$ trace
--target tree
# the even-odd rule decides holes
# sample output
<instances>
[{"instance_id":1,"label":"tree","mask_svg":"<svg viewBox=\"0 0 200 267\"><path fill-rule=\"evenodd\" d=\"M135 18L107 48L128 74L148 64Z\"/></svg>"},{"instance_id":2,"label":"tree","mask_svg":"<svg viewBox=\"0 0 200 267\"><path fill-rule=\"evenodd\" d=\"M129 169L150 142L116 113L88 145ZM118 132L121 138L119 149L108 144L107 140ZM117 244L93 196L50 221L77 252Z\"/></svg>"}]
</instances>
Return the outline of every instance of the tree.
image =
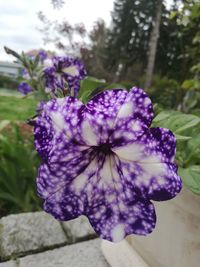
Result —
<instances>
[{"instance_id":1,"label":"tree","mask_svg":"<svg viewBox=\"0 0 200 267\"><path fill-rule=\"evenodd\" d=\"M143 87L148 88L151 86L153 73L154 69L156 55L158 39L159 37L159 31L161 18L162 12L162 0L160 0L157 7L156 15L154 25L152 31L150 40L149 45L149 51L147 68L146 75L145 86Z\"/></svg>"},{"instance_id":2,"label":"tree","mask_svg":"<svg viewBox=\"0 0 200 267\"><path fill-rule=\"evenodd\" d=\"M55 9L59 9L62 8L65 3L65 1L61 0L51 0L51 3Z\"/></svg>"},{"instance_id":3,"label":"tree","mask_svg":"<svg viewBox=\"0 0 200 267\"><path fill-rule=\"evenodd\" d=\"M185 91L185 95L184 100L182 104L182 110L188 112L196 107L199 107L200 103L200 48L199 50L200 44L200 5L199 1L195 0L189 0L185 2L183 8L180 13L180 22L183 27L183 35L187 41L187 45L185 45L184 56L186 62L186 66L188 66L187 73L184 78L185 78L182 87Z\"/></svg>"},{"instance_id":4,"label":"tree","mask_svg":"<svg viewBox=\"0 0 200 267\"><path fill-rule=\"evenodd\" d=\"M83 60L87 67L88 71L90 75L95 76L99 78L103 78L109 81L112 80L112 76L107 70L105 63L105 41L107 34L107 29L104 20L100 19L94 23L93 29L89 32L88 36L90 41L90 45L81 49L81 56Z\"/></svg>"},{"instance_id":5,"label":"tree","mask_svg":"<svg viewBox=\"0 0 200 267\"><path fill-rule=\"evenodd\" d=\"M179 3L182 1L175 1L170 10L163 9L161 20L160 29L160 35L157 48L157 52L155 64L155 72L160 75L175 79L179 81L181 80L182 74L183 59L180 55L184 53L184 42L182 36L182 26L178 22L178 15L180 8Z\"/></svg>"},{"instance_id":6,"label":"tree","mask_svg":"<svg viewBox=\"0 0 200 267\"><path fill-rule=\"evenodd\" d=\"M175 1L170 11L165 12L165 16L163 15L161 20L160 31L160 36L158 44L157 54L155 68L155 72L160 74L162 76L164 75L182 82L191 75L190 70L191 66L196 64L199 59L199 43L195 42L197 34L198 34L200 25L199 5L200 5L198 0L186 0L182 1L178 0L180 1Z\"/></svg>"},{"instance_id":7,"label":"tree","mask_svg":"<svg viewBox=\"0 0 200 267\"><path fill-rule=\"evenodd\" d=\"M152 29L153 25L153 21L156 13L156 8L160 0L139 0L134 1L132 0L116 0L114 4L114 10L112 14L112 25L107 38L107 64L108 70L115 73L119 72L118 77L119 81L123 77L127 77L130 68L135 67L135 78L144 73L144 70L147 63L147 53L149 45L150 36ZM132 79L134 78L132 75Z\"/></svg>"},{"instance_id":8,"label":"tree","mask_svg":"<svg viewBox=\"0 0 200 267\"><path fill-rule=\"evenodd\" d=\"M56 20L52 21L48 19L48 17L40 11L39 13L38 11L38 16L39 20L43 23L41 28L40 31L42 32L43 36L44 43L54 43L55 47L63 52L64 52L69 55L78 56L80 56L80 50L82 47L86 46L85 37L87 34L87 32L83 23L79 23L74 25L72 25L66 20L61 21L63 22L59 22ZM78 36L78 41L77 39Z\"/></svg>"}]
</instances>

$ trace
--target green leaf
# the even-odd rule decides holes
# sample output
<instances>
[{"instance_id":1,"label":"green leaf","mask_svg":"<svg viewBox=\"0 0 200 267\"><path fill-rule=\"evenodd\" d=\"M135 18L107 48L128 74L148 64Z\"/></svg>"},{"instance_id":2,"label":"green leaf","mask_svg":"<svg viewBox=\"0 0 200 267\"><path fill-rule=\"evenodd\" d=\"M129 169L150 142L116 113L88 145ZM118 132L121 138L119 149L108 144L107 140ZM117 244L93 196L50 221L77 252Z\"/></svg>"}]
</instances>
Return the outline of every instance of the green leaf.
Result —
<instances>
[{"instance_id":1,"label":"green leaf","mask_svg":"<svg viewBox=\"0 0 200 267\"><path fill-rule=\"evenodd\" d=\"M40 55L38 54L33 61L33 69L34 69L38 66L40 59Z\"/></svg>"},{"instance_id":2,"label":"green leaf","mask_svg":"<svg viewBox=\"0 0 200 267\"><path fill-rule=\"evenodd\" d=\"M101 87L106 84L104 80L99 80L95 78L91 77L87 77L87 78L81 81L80 92L79 90L78 98L85 103L86 102L88 101L91 94L100 87Z\"/></svg>"},{"instance_id":3,"label":"green leaf","mask_svg":"<svg viewBox=\"0 0 200 267\"><path fill-rule=\"evenodd\" d=\"M200 63L197 64L191 68L191 72L195 73L196 72L200 72Z\"/></svg>"},{"instance_id":4,"label":"green leaf","mask_svg":"<svg viewBox=\"0 0 200 267\"><path fill-rule=\"evenodd\" d=\"M9 48L5 46L4 45L4 50L5 50L7 54L9 54L13 55L13 56L21 61L21 58L19 54L13 50L12 50Z\"/></svg>"},{"instance_id":5,"label":"green leaf","mask_svg":"<svg viewBox=\"0 0 200 267\"><path fill-rule=\"evenodd\" d=\"M176 118L176 124L173 126L176 128L175 133L178 133L183 131L189 128L191 128L195 126L200 122L200 118L194 115L188 114L182 114L179 116L174 117L175 120Z\"/></svg>"},{"instance_id":6,"label":"green leaf","mask_svg":"<svg viewBox=\"0 0 200 267\"><path fill-rule=\"evenodd\" d=\"M126 89L125 85L120 84L116 83L111 83L113 84L110 84L104 88L104 90L115 89Z\"/></svg>"},{"instance_id":7,"label":"green leaf","mask_svg":"<svg viewBox=\"0 0 200 267\"><path fill-rule=\"evenodd\" d=\"M183 151L182 152L183 155L185 152L185 157L184 166L186 166L195 165L200 163L200 134L199 134L195 131L190 134L192 134L192 138L186 143L188 144L181 149L185 150ZM195 129L198 131L199 129L200 128Z\"/></svg>"},{"instance_id":8,"label":"green leaf","mask_svg":"<svg viewBox=\"0 0 200 267\"><path fill-rule=\"evenodd\" d=\"M191 89L195 88L194 87L194 80L190 79L191 80L185 80L182 84L182 88L186 90Z\"/></svg>"},{"instance_id":9,"label":"green leaf","mask_svg":"<svg viewBox=\"0 0 200 267\"><path fill-rule=\"evenodd\" d=\"M91 92L89 91L85 91L80 98L80 99L83 103L87 103L89 101L91 94Z\"/></svg>"},{"instance_id":10,"label":"green leaf","mask_svg":"<svg viewBox=\"0 0 200 267\"><path fill-rule=\"evenodd\" d=\"M188 136L184 136L176 134L175 133L176 140L185 141L190 139L193 137Z\"/></svg>"},{"instance_id":11,"label":"green leaf","mask_svg":"<svg viewBox=\"0 0 200 267\"><path fill-rule=\"evenodd\" d=\"M169 17L170 20L174 19L174 17L175 19L177 15L179 15L178 11L171 11Z\"/></svg>"},{"instance_id":12,"label":"green leaf","mask_svg":"<svg viewBox=\"0 0 200 267\"><path fill-rule=\"evenodd\" d=\"M200 195L200 165L194 165L187 168L179 168L179 174L182 179L184 184L194 193Z\"/></svg>"},{"instance_id":13,"label":"green leaf","mask_svg":"<svg viewBox=\"0 0 200 267\"><path fill-rule=\"evenodd\" d=\"M172 112L166 113L165 112L158 114L158 115L154 120L154 126L156 126L170 129L170 130L176 134L178 134L181 132L182 132L187 129L192 128L198 124L199 124L200 120L200 118L197 116L190 114L185 114L178 112Z\"/></svg>"},{"instance_id":14,"label":"green leaf","mask_svg":"<svg viewBox=\"0 0 200 267\"><path fill-rule=\"evenodd\" d=\"M32 137L28 135L24 130L23 125L25 124L14 123L10 125L9 129L5 129L1 132L0 137L0 203L0 211L1 215L10 213L14 212L31 211L36 209L39 205L40 201L36 198L35 185L36 170L39 162L39 159L33 147ZM2 205L3 209L1 209Z\"/></svg>"},{"instance_id":15,"label":"green leaf","mask_svg":"<svg viewBox=\"0 0 200 267\"><path fill-rule=\"evenodd\" d=\"M11 194L9 194L5 192L0 192L0 198L1 200L5 200L10 201L18 205L20 205L20 202L17 200L19 199L17 199Z\"/></svg>"},{"instance_id":16,"label":"green leaf","mask_svg":"<svg viewBox=\"0 0 200 267\"><path fill-rule=\"evenodd\" d=\"M154 118L153 122L158 122L163 120L169 117L171 113L172 112L167 111L163 111L161 112Z\"/></svg>"}]
</instances>

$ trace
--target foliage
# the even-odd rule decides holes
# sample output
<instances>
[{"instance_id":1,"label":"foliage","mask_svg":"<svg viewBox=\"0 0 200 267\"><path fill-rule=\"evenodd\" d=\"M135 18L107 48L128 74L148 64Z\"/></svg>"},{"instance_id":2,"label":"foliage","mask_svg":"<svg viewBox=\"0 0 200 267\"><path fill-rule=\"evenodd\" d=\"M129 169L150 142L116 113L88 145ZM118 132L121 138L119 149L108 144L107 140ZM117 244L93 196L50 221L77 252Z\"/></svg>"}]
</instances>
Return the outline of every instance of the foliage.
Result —
<instances>
[{"instance_id":1,"label":"foliage","mask_svg":"<svg viewBox=\"0 0 200 267\"><path fill-rule=\"evenodd\" d=\"M182 103L181 102L181 106L183 111L188 113L189 112L194 112L197 108L198 106L199 108L200 100L200 93L199 91L191 90L190 90L185 93Z\"/></svg>"},{"instance_id":2,"label":"foliage","mask_svg":"<svg viewBox=\"0 0 200 267\"><path fill-rule=\"evenodd\" d=\"M196 194L200 194L200 189L199 191L200 185L200 178L199 180L200 174L200 166L198 165L193 165L187 168L186 169L182 168L179 169L179 173L184 183L192 192Z\"/></svg>"},{"instance_id":3,"label":"foliage","mask_svg":"<svg viewBox=\"0 0 200 267\"><path fill-rule=\"evenodd\" d=\"M87 103L94 95L101 92L105 90L118 89L125 89L129 90L133 84L124 82L120 83L107 83L104 79L100 80L90 76L81 81L81 85L78 97L83 103Z\"/></svg>"},{"instance_id":4,"label":"foliage","mask_svg":"<svg viewBox=\"0 0 200 267\"><path fill-rule=\"evenodd\" d=\"M81 87L79 92L78 97L82 102L87 103L90 98L94 92L103 86L105 86L105 81L103 80L99 80L92 77L88 77L82 81L81 82Z\"/></svg>"},{"instance_id":5,"label":"foliage","mask_svg":"<svg viewBox=\"0 0 200 267\"><path fill-rule=\"evenodd\" d=\"M177 108L178 104L181 102L182 94L181 86L176 80L167 78L168 77L162 77L156 74L153 78L152 84L150 88L149 87L148 92L153 102L154 103L158 103L164 108L168 109L172 108L173 109ZM140 78L140 84L141 88L143 88L144 82L144 76L141 80Z\"/></svg>"},{"instance_id":6,"label":"foliage","mask_svg":"<svg viewBox=\"0 0 200 267\"><path fill-rule=\"evenodd\" d=\"M180 112L174 111L167 111L165 110L158 114L155 118L153 122L153 126L165 127L170 129L175 133L177 140L177 154L176 158L179 168L179 174L183 180L184 184L189 188L195 193L200 195L200 116L196 116L191 114L184 114Z\"/></svg>"},{"instance_id":7,"label":"foliage","mask_svg":"<svg viewBox=\"0 0 200 267\"><path fill-rule=\"evenodd\" d=\"M5 123L5 121L1 121L0 142L0 212L1 216L2 216L8 213L14 213L21 212L38 210L40 207L40 202L36 195L35 188L35 183L36 171L39 161L37 154L33 147L33 141L31 137L31 133L30 129L27 125L21 124L12 123L12 124Z\"/></svg>"},{"instance_id":8,"label":"foliage","mask_svg":"<svg viewBox=\"0 0 200 267\"><path fill-rule=\"evenodd\" d=\"M19 82L18 81L6 76L0 75L0 88L2 88L15 89L19 84Z\"/></svg>"},{"instance_id":9,"label":"foliage","mask_svg":"<svg viewBox=\"0 0 200 267\"><path fill-rule=\"evenodd\" d=\"M192 44L191 46L187 48L188 54L189 59L190 57L191 64L195 64L190 69L190 77L187 79L182 83L182 87L186 92L184 100L182 105L184 110L188 111L200 105L200 55L199 51L200 39L200 28L198 28L198 29L194 36L192 40ZM190 10L189 15L188 17L188 15L182 18L187 18L187 23L189 23L189 25L187 25L187 30L191 30L191 29L195 23L199 25L200 21L200 4L198 3L197 3L191 7L189 4L187 11Z\"/></svg>"},{"instance_id":10,"label":"foliage","mask_svg":"<svg viewBox=\"0 0 200 267\"><path fill-rule=\"evenodd\" d=\"M21 97L22 98L11 96L1 96L0 99L0 121L3 120L12 120L10 121L16 120L20 120L24 121L31 117L35 114L36 101L32 98L28 98L25 100Z\"/></svg>"},{"instance_id":11,"label":"foliage","mask_svg":"<svg viewBox=\"0 0 200 267\"><path fill-rule=\"evenodd\" d=\"M185 58L187 59L188 69L188 74L182 84L182 87L185 91L185 96L183 100L182 107L184 111L188 112L200 105L200 52L199 48L200 44L200 5L199 1L193 0L189 0L184 2L185 3L179 15L180 24L183 25L183 34L189 39L190 43L185 46Z\"/></svg>"}]
</instances>

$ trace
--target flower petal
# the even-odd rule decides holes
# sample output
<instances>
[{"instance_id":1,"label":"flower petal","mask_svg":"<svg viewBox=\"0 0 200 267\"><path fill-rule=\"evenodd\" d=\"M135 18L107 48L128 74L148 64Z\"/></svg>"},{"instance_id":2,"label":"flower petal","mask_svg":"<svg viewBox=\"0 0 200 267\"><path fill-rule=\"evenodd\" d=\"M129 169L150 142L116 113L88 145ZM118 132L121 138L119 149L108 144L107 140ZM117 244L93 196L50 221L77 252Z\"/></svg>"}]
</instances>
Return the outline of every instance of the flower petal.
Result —
<instances>
[{"instance_id":1,"label":"flower petal","mask_svg":"<svg viewBox=\"0 0 200 267\"><path fill-rule=\"evenodd\" d=\"M67 220L72 219L77 217L85 212L85 207L88 201L88 198L86 194L85 187L87 187L88 196L93 196L92 185L94 185L95 181L91 184L90 179L96 175L98 164L97 158L93 157L90 158L91 154L87 157L87 153L80 162L74 162L77 163L72 165L70 161L66 167L66 163L58 169L57 172L50 172L49 168L45 165L40 166L40 174L37 182L39 194L45 199L44 208L47 212L51 214L56 218L60 220ZM86 163L85 157L89 158L88 159L88 164L83 164L82 160ZM74 168L78 168L79 172L75 175ZM70 171L73 172L71 175Z\"/></svg>"},{"instance_id":2,"label":"flower petal","mask_svg":"<svg viewBox=\"0 0 200 267\"><path fill-rule=\"evenodd\" d=\"M61 220L68 220L76 218L84 213L84 196L78 196L73 193L75 192L71 192L69 188L67 186L63 186L57 191L53 194L47 199L45 200L44 205L44 210L54 216L56 219Z\"/></svg>"},{"instance_id":3,"label":"flower petal","mask_svg":"<svg viewBox=\"0 0 200 267\"><path fill-rule=\"evenodd\" d=\"M54 56L44 69L44 72L46 80L46 84L47 92L49 91L55 93L58 89L64 90L69 89L71 95L76 96L78 95L78 93L80 86L80 80L84 79L85 75L87 74L84 66L78 59L70 57L64 57Z\"/></svg>"},{"instance_id":4,"label":"flower petal","mask_svg":"<svg viewBox=\"0 0 200 267\"><path fill-rule=\"evenodd\" d=\"M168 200L175 197L180 191L182 186L181 178L177 174L177 169L175 164L169 163L137 163L129 161L124 160L120 160L121 162L121 166L124 177L128 187L137 192L143 197L158 201Z\"/></svg>"},{"instance_id":5,"label":"flower petal","mask_svg":"<svg viewBox=\"0 0 200 267\"><path fill-rule=\"evenodd\" d=\"M40 196L45 199L49 197L49 196L53 194L61 188L69 185L73 180L76 177L84 171L88 166L95 156L94 152L90 149L80 151L78 146L71 146L75 148L69 152L68 159L66 156L62 159L62 153L61 156L59 151L58 153L59 155L55 162L51 162L47 164L45 163L41 165L38 171L37 184L37 189ZM56 156L53 157L56 158Z\"/></svg>"},{"instance_id":6,"label":"flower petal","mask_svg":"<svg viewBox=\"0 0 200 267\"><path fill-rule=\"evenodd\" d=\"M45 161L48 159L48 155L50 151L52 148L52 141L53 137L51 124L47 121L47 122L42 124L42 123L39 122L34 128L34 141L35 147L37 151L43 160Z\"/></svg>"},{"instance_id":7,"label":"flower petal","mask_svg":"<svg viewBox=\"0 0 200 267\"><path fill-rule=\"evenodd\" d=\"M121 241L126 235L136 233L134 234L145 235L151 232L155 226L156 219L153 205L149 200L140 198L134 191L129 189L124 182L122 174L119 169L119 164L116 164L116 159L112 156L107 156L103 162L103 164L97 173L93 177L90 186L92 185L92 190L88 191L88 187L86 186L84 191L87 196L87 207L84 214L87 216L95 231L103 238L115 242ZM92 191L92 195L88 193Z\"/></svg>"},{"instance_id":8,"label":"flower petal","mask_svg":"<svg viewBox=\"0 0 200 267\"><path fill-rule=\"evenodd\" d=\"M136 142L131 143L123 147L112 149L119 157L121 164L121 168L127 184L131 188L138 191L143 197L147 197L154 200L161 201L170 199L176 196L181 189L182 184L180 178L177 174L177 168L175 163L174 165L174 159L176 143L175 137L169 130L161 128L153 128L148 131Z\"/></svg>"},{"instance_id":9,"label":"flower petal","mask_svg":"<svg viewBox=\"0 0 200 267\"><path fill-rule=\"evenodd\" d=\"M96 232L103 238L116 242L122 240L126 235L134 233L142 235L145 235L151 232L155 226L155 221L156 221L154 208L150 201L139 198L131 189L123 187L123 181L120 172L113 156L106 156L102 153L91 160L87 167L78 175L73 179L69 180L62 185L62 175L59 177L58 173L56 173L56 178L52 178L53 184L49 187L53 188L50 195L45 199L44 209L56 218L60 220L67 220L75 218L82 214L86 215L89 219ZM42 188L49 188L48 179L41 179L40 185L45 182L42 186ZM59 180L60 188L56 187ZM46 170L45 172L46 176L50 177Z\"/></svg>"},{"instance_id":10,"label":"flower petal","mask_svg":"<svg viewBox=\"0 0 200 267\"><path fill-rule=\"evenodd\" d=\"M106 199L101 201L98 206L92 208L87 214L89 220L96 233L102 238L114 242L118 242L125 238L126 236L131 234L146 235L152 232L155 227L156 221L156 217L154 207L152 203L148 200L140 199L134 198L136 199L132 199L132 202L119 202L119 199L112 202L113 203L108 203ZM121 210L117 207L121 204Z\"/></svg>"},{"instance_id":11,"label":"flower petal","mask_svg":"<svg viewBox=\"0 0 200 267\"><path fill-rule=\"evenodd\" d=\"M87 204L85 214L89 219L94 229L101 237L114 242L117 242L123 239L126 235L134 233L145 235L151 232L155 226L155 214L153 205L147 200L142 200L132 191L124 185L123 178L121 172L114 156L108 156L106 157L98 158L97 162L99 163L98 172L94 173L89 184L85 186L84 191L87 197Z\"/></svg>"},{"instance_id":12,"label":"flower petal","mask_svg":"<svg viewBox=\"0 0 200 267\"><path fill-rule=\"evenodd\" d=\"M127 91L120 89L114 89L116 90L111 90L105 91L95 96L87 103L85 111L85 115L95 136L99 137L98 138L98 144L107 142L109 136L112 131L116 116L124 101L128 93Z\"/></svg>"},{"instance_id":13,"label":"flower petal","mask_svg":"<svg viewBox=\"0 0 200 267\"><path fill-rule=\"evenodd\" d=\"M75 99L70 97L67 97L62 99L54 99L50 101L43 105L43 109L41 113L37 118L34 123L34 127L35 145L36 149L43 159L43 161L47 159L51 150L57 148L58 144L58 140L60 136L65 135L65 139L69 141L73 139L79 140L77 130L80 122L80 118L79 113L82 107L82 103Z\"/></svg>"},{"instance_id":14,"label":"flower petal","mask_svg":"<svg viewBox=\"0 0 200 267\"><path fill-rule=\"evenodd\" d=\"M143 122L145 125L150 126L151 123L153 118L153 109L152 104L150 99L147 95L143 90L139 88L133 87L127 95L127 96L117 115L117 119L116 126L120 123L120 119L126 118L126 120L130 118L131 119L139 120Z\"/></svg>"},{"instance_id":15,"label":"flower petal","mask_svg":"<svg viewBox=\"0 0 200 267\"><path fill-rule=\"evenodd\" d=\"M121 106L117 114L117 115L112 136L110 137L110 141L113 145L115 147L124 145L128 142L136 140L140 136L141 136L151 123L153 116L153 107L151 101L147 95L142 89L134 87L130 91L126 97L125 101Z\"/></svg>"},{"instance_id":16,"label":"flower petal","mask_svg":"<svg viewBox=\"0 0 200 267\"><path fill-rule=\"evenodd\" d=\"M86 115L90 124L93 129L95 135L99 137L99 143L106 143L109 137L109 143L113 143L113 146L118 146L123 145L131 140L131 141L136 140L139 135L140 137L150 124L152 120L153 116L153 110L152 105L150 100L146 94L142 89L137 88L133 88L129 93L127 91L120 89L116 89L102 92L91 99L86 106Z\"/></svg>"},{"instance_id":17,"label":"flower petal","mask_svg":"<svg viewBox=\"0 0 200 267\"><path fill-rule=\"evenodd\" d=\"M26 95L32 91L33 91L29 84L25 82L23 82L19 84L18 88L17 88L19 92L25 95Z\"/></svg>"},{"instance_id":18,"label":"flower petal","mask_svg":"<svg viewBox=\"0 0 200 267\"><path fill-rule=\"evenodd\" d=\"M149 128L138 140L131 142L127 143L125 146L111 149L121 158L127 160L141 162L151 161L151 163L168 162L174 163L176 148L176 141L175 137L171 131L167 129L163 128Z\"/></svg>"},{"instance_id":19,"label":"flower petal","mask_svg":"<svg viewBox=\"0 0 200 267\"><path fill-rule=\"evenodd\" d=\"M73 65L72 66L66 67L62 69L63 72L72 76L78 76L79 74L79 72L77 66Z\"/></svg>"}]
</instances>

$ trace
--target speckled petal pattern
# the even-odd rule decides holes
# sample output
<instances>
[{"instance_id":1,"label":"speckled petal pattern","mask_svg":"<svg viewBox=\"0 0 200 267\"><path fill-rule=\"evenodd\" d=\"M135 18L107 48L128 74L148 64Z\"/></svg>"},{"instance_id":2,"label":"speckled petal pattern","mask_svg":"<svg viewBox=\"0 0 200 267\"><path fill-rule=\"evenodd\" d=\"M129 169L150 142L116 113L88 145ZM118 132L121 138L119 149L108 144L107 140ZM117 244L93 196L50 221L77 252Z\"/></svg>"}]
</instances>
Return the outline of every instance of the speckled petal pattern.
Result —
<instances>
[{"instance_id":1,"label":"speckled petal pattern","mask_svg":"<svg viewBox=\"0 0 200 267\"><path fill-rule=\"evenodd\" d=\"M46 81L46 91L49 92L56 94L57 90L59 89L62 91L69 90L71 96L77 96L79 91L80 85L80 81L85 78L86 74L86 71L84 66L78 59L70 57L63 57L55 56L48 60L48 66L44 68L44 74Z\"/></svg>"},{"instance_id":2,"label":"speckled petal pattern","mask_svg":"<svg viewBox=\"0 0 200 267\"><path fill-rule=\"evenodd\" d=\"M101 238L114 242L119 242L125 238L126 236L131 234L146 235L152 232L155 227L156 221L156 216L153 205L150 201L136 197L136 198L131 201L127 202L119 202L118 204L115 202L111 203L107 203L106 200L102 201L99 205L92 209L90 211L87 215L91 224L96 232ZM119 205L123 206L123 210L115 210ZM100 212L101 216L97 216Z\"/></svg>"},{"instance_id":3,"label":"speckled petal pattern","mask_svg":"<svg viewBox=\"0 0 200 267\"><path fill-rule=\"evenodd\" d=\"M114 147L112 150L121 158L129 160L134 160L136 161L140 159L143 163L144 162L150 159L152 163L155 162L169 162L173 163L175 158L176 148L176 141L175 137L171 131L167 129L163 128L151 128L146 131L136 141L130 142L125 145L121 147Z\"/></svg>"},{"instance_id":4,"label":"speckled petal pattern","mask_svg":"<svg viewBox=\"0 0 200 267\"><path fill-rule=\"evenodd\" d=\"M68 220L76 218L84 213L84 201L83 196L77 196L72 190L72 193L68 187L63 185L62 187L45 200L44 205L44 210L49 213L53 215L56 219L61 220Z\"/></svg>"},{"instance_id":5,"label":"speckled petal pattern","mask_svg":"<svg viewBox=\"0 0 200 267\"><path fill-rule=\"evenodd\" d=\"M155 228L156 218L153 204L149 200L140 198L136 193L128 188L123 177L123 175L119 167L118 159L113 154L104 158L103 162L99 159L97 160L98 164L98 170L92 178L91 183L83 189L87 196L87 206L85 213L94 229L100 237L114 242L118 242L125 238L125 236L135 233L136 234L145 235L149 233Z\"/></svg>"},{"instance_id":6,"label":"speckled petal pattern","mask_svg":"<svg viewBox=\"0 0 200 267\"><path fill-rule=\"evenodd\" d=\"M128 94L128 92L124 90L120 89L114 89L116 90L105 91L95 96L87 103L85 111L85 115L87 119L87 120L92 128L94 135L97 136L98 140L98 144L102 143L107 142L109 137L113 131L114 124L118 113Z\"/></svg>"},{"instance_id":7,"label":"speckled petal pattern","mask_svg":"<svg viewBox=\"0 0 200 267\"><path fill-rule=\"evenodd\" d=\"M82 142L80 134L80 128L82 116L82 110L84 106L81 102L76 99L72 97L53 99L43 105L43 111L34 123L35 125L34 131L35 137L35 145L37 150L41 156L45 155L46 150L46 157L53 150L63 146L62 139L64 143L75 142Z\"/></svg>"},{"instance_id":8,"label":"speckled petal pattern","mask_svg":"<svg viewBox=\"0 0 200 267\"><path fill-rule=\"evenodd\" d=\"M147 95L143 90L139 88L133 87L127 95L125 101L121 106L118 112L116 117L112 135L110 138L110 142L115 146L122 146L131 141L136 140L141 136L151 123L153 116L153 107L151 101Z\"/></svg>"},{"instance_id":9,"label":"speckled petal pattern","mask_svg":"<svg viewBox=\"0 0 200 267\"><path fill-rule=\"evenodd\" d=\"M142 195L151 199L161 201L173 198L181 189L182 184L180 178L177 174L177 167L174 161L176 146L176 141L172 132L167 129L161 128L151 128L135 142L130 143L125 146L113 149L113 150L120 159L121 167L125 178L130 187L134 189L135 187Z\"/></svg>"},{"instance_id":10,"label":"speckled petal pattern","mask_svg":"<svg viewBox=\"0 0 200 267\"><path fill-rule=\"evenodd\" d=\"M169 130L161 128L149 128L153 115L153 111L151 101L143 90L138 88L132 88L130 92L120 89L115 89L98 94L85 105L73 97L52 100L43 105L42 110L34 123L35 143L36 148L43 160L38 172L37 183L38 193L44 200L44 210L60 220L67 220L75 218L82 214L86 216L99 236L105 239L115 242L121 241L125 236L133 233L141 235L146 235L154 229L156 222L156 217L152 200L161 201L174 198L181 188L181 181L177 173L177 167L175 163L176 141L174 135Z\"/></svg>"}]
</instances>

